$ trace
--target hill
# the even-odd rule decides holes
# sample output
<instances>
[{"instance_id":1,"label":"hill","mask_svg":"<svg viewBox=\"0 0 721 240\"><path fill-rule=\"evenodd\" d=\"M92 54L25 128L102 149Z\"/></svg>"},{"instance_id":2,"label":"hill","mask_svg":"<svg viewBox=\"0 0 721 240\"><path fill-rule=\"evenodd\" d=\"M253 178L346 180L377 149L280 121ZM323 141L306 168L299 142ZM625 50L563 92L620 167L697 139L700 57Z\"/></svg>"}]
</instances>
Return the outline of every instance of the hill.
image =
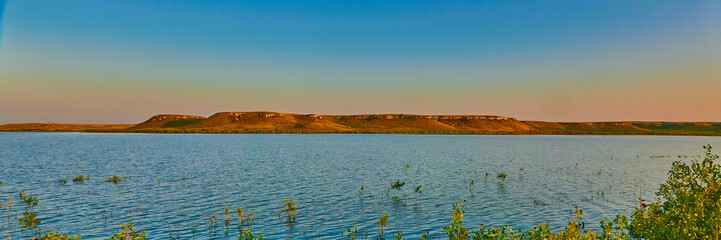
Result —
<instances>
[{"instance_id":1,"label":"hill","mask_svg":"<svg viewBox=\"0 0 721 240\"><path fill-rule=\"evenodd\" d=\"M538 135L547 134L570 135L709 135L717 136L721 134L721 123L717 122L562 122L522 121L509 117L486 115L438 115L392 114L334 115L299 114L259 111L255 112L220 112L208 117L190 115L170 114L156 115L139 124L62 124L46 123L12 124L0 125L0 131L47 131L111 132L168 133L361 133L414 134L519 134Z\"/></svg>"}]
</instances>

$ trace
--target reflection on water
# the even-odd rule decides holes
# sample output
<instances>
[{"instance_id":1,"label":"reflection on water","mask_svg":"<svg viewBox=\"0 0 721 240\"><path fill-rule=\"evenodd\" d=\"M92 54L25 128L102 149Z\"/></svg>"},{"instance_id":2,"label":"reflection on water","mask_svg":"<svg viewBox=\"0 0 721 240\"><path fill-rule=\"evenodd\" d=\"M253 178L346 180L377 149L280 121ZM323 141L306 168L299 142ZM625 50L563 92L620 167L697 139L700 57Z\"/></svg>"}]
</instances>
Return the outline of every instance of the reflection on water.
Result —
<instances>
[{"instance_id":1,"label":"reflection on water","mask_svg":"<svg viewBox=\"0 0 721 240\"><path fill-rule=\"evenodd\" d=\"M596 229L600 220L631 211L640 196L651 200L658 185L664 181L673 160L689 161L701 153L703 144L721 145L721 138L707 137L613 136L444 136L422 135L176 135L45 133L0 133L0 199L15 198L13 212L0 211L0 238L21 239L30 233L18 231L17 221L12 218L22 210L16 198L21 190L41 199L37 209L43 230L83 235L84 239L108 238L122 223L130 221L153 238L237 238L239 231L250 230L263 233L268 239L310 237L337 240L341 232L353 227L372 236L377 232L376 222L384 213L389 215L386 233L402 231L406 237L416 238L425 233L438 234L451 222L452 202L465 199L465 225L507 225L528 229L537 224L550 222L553 230L560 230L572 215L569 211L575 207L584 209L586 226ZM297 208L297 219L290 224L279 214L287 198L294 201ZM239 207L245 213L252 213L252 221L241 222L236 211ZM116 175L131 177L116 184L105 182L105 178ZM87 175L91 178L82 183L70 181L77 175ZM389 189L397 179L406 183L399 189ZM415 194L414 186L422 185L422 194ZM495 177L501 173L508 173L505 180Z\"/></svg>"}]
</instances>

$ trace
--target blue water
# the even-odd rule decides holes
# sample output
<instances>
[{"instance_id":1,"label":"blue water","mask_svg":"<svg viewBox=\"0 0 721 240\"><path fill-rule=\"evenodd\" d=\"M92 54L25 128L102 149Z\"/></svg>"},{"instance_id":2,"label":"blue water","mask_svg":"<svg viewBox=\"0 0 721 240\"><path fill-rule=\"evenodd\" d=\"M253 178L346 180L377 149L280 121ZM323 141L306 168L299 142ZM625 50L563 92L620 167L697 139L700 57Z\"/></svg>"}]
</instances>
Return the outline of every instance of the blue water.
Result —
<instances>
[{"instance_id":1,"label":"blue water","mask_svg":"<svg viewBox=\"0 0 721 240\"><path fill-rule=\"evenodd\" d=\"M0 133L0 202L6 204L0 212L0 239L23 239L33 235L30 230L20 231L16 220L24 209L16 196L21 190L40 199L40 203L36 208L43 232L82 234L84 239L106 239L118 230L121 223L130 221L137 230L145 230L150 239L165 239L178 236L183 239L237 239L239 234L236 208L254 212L255 219L251 226L243 225L242 230L262 233L266 239L295 239L300 238L339 239L343 230L354 227L374 239L378 229L375 223L384 213L389 215L386 237L401 232L410 239L417 239L422 233L443 234L442 228L451 223L452 204L461 199L466 200L464 226L474 228L480 225L509 225L526 230L538 224L549 222L553 230L560 230L570 218L575 207L583 209L586 227L597 230L599 221L623 213L629 216L640 196L652 200L657 187L664 181L673 160L688 161L703 153L702 144L721 146L721 137L636 136L460 136L438 135L213 135L42 133ZM281 212L286 198L294 201L297 207L297 219L289 224ZM105 182L105 177L115 175L131 177L116 184ZM70 180L77 175L89 175L91 180L76 184ZM388 190L394 180L406 182L400 190ZM224 207L230 208L230 220L226 236ZM208 218L217 215L217 226L213 227ZM504 182L496 177L501 171L508 175ZM422 194L414 194L413 187L421 185ZM8 211L6 200L12 196L12 210ZM669 156L662 158L650 158L655 155Z\"/></svg>"}]
</instances>

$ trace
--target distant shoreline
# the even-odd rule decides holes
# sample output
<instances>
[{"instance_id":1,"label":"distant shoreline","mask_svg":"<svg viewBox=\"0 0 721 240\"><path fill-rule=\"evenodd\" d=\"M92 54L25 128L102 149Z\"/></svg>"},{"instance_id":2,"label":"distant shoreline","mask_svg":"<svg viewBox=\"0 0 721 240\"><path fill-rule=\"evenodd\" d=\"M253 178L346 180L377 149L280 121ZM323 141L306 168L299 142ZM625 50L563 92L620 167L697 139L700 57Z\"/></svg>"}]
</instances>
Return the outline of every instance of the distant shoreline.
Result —
<instances>
[{"instance_id":1,"label":"distant shoreline","mask_svg":"<svg viewBox=\"0 0 721 240\"><path fill-rule=\"evenodd\" d=\"M297 114L270 112L220 112L208 117L172 114L162 114L154 116L144 122L137 124L72 124L50 123L28 123L0 125L0 132L80 132L115 133L208 134L426 134L449 135L661 135L684 136L721 136L721 122L653 122L631 121L607 122L551 122L518 120L514 118L488 115L424 115L400 114L331 115Z\"/></svg>"}]
</instances>

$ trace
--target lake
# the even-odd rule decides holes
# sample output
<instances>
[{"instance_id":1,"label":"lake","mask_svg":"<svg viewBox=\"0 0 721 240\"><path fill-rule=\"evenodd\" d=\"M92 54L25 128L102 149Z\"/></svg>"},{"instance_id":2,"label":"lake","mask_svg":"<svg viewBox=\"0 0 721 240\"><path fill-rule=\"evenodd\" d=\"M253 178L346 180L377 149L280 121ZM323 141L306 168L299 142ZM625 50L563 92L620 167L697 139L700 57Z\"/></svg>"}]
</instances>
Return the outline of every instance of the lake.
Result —
<instances>
[{"instance_id":1,"label":"lake","mask_svg":"<svg viewBox=\"0 0 721 240\"><path fill-rule=\"evenodd\" d=\"M31 231L19 231L17 220L23 209L17 193L24 191L41 201L36 208L43 232L82 234L84 239L107 239L119 229L120 224L130 221L137 230L145 230L150 239L166 239L178 236L183 239L238 239L237 208L254 213L253 225L241 227L263 234L266 239L294 239L298 238L339 239L343 231L354 227L374 238L378 229L376 223L382 215L389 214L386 237L401 231L408 239L418 239L423 232L438 235L451 223L452 204L463 199L465 214L464 226L475 229L481 224L496 226L507 225L527 230L536 225L549 222L553 231L559 231L571 218L575 207L583 209L586 228L599 229L599 221L623 213L629 216L640 196L651 201L674 160L701 159L704 144L721 147L721 137L659 136L476 136L454 135L218 135L47 133L0 133L0 203L13 196L13 211L0 210L0 239L21 239L31 235ZM283 209L286 198L293 200L297 208L295 223L288 223ZM105 182L105 178L114 175L130 177L116 184ZM86 174L91 178L83 183L72 182L72 177ZM227 206L231 220L226 235L225 212ZM406 183L399 189L389 189L396 180ZM416 194L413 187L420 185L422 193ZM496 177L501 173L507 174L505 181ZM213 214L217 219L216 227L211 221Z\"/></svg>"}]
</instances>

